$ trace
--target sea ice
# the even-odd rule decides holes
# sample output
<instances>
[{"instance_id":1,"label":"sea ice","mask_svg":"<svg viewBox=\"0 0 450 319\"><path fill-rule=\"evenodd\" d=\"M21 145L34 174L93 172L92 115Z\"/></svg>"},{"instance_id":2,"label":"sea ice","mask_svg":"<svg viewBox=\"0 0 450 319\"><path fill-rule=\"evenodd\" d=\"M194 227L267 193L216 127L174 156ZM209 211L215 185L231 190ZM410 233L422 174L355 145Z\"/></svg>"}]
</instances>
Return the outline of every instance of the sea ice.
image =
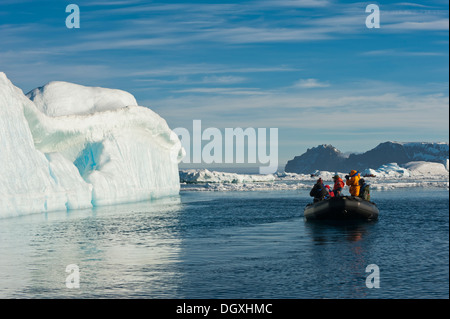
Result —
<instances>
[{"instance_id":1,"label":"sea ice","mask_svg":"<svg viewBox=\"0 0 450 319\"><path fill-rule=\"evenodd\" d=\"M183 184L182 191L250 191L273 190L287 190L310 189L320 176L326 185L333 187L333 182L332 178L336 173L345 180L344 176L349 173L338 172L322 171L317 170L310 174L302 174L279 172L275 174L265 175L255 175L227 173L202 169L180 170L180 180ZM391 163L385 164L376 169L368 168L360 173L373 188L379 190L410 187L449 187L449 172L443 164L432 162L417 161L407 163L401 166L396 163Z\"/></svg>"},{"instance_id":2,"label":"sea ice","mask_svg":"<svg viewBox=\"0 0 450 319\"><path fill-rule=\"evenodd\" d=\"M204 182L213 183L234 183L257 182L264 182L273 181L277 178L272 174L260 175L262 174L242 174L222 172L214 171L210 171L207 169L189 169L187 170L181 170L179 174L180 174L180 181L183 183L206 183Z\"/></svg>"}]
</instances>

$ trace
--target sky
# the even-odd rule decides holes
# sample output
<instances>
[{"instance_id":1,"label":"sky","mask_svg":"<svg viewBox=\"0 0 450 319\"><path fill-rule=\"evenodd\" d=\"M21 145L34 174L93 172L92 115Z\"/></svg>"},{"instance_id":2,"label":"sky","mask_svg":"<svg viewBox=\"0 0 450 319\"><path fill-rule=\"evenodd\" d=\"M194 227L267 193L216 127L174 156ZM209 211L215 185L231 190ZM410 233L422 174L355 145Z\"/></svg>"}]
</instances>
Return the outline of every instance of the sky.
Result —
<instances>
[{"instance_id":1,"label":"sky","mask_svg":"<svg viewBox=\"0 0 450 319\"><path fill-rule=\"evenodd\" d=\"M404 2L400 1L379 1L359 2L324 0L174 1L109 0L79 1L1 0L0 5L0 68L12 82L26 93L51 81L66 81L85 85L121 89L132 93L140 105L149 107L164 118L172 129L181 128L192 130L194 120L201 120L202 128L214 127L222 131L226 128L278 128L278 161L281 166L288 160L320 144L331 144L343 152L364 152L385 141L418 142L449 141L449 5L447 0ZM366 27L366 8L370 3L379 6L380 28ZM80 10L80 28L67 28L66 19L72 12L65 12L68 4L76 4Z\"/></svg>"}]
</instances>

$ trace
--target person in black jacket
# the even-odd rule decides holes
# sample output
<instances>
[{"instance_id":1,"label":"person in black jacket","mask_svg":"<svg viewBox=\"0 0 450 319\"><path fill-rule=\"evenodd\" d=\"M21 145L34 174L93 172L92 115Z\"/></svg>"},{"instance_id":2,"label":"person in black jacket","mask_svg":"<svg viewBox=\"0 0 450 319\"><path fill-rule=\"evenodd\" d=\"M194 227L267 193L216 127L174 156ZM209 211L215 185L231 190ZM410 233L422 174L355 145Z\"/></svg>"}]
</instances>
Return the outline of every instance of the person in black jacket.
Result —
<instances>
[{"instance_id":1,"label":"person in black jacket","mask_svg":"<svg viewBox=\"0 0 450 319\"><path fill-rule=\"evenodd\" d=\"M316 183L313 187L310 192L310 196L313 197L314 197L314 202L317 202L322 200L326 198L325 197L329 195L329 194L323 183L322 179L320 178L319 178Z\"/></svg>"}]
</instances>

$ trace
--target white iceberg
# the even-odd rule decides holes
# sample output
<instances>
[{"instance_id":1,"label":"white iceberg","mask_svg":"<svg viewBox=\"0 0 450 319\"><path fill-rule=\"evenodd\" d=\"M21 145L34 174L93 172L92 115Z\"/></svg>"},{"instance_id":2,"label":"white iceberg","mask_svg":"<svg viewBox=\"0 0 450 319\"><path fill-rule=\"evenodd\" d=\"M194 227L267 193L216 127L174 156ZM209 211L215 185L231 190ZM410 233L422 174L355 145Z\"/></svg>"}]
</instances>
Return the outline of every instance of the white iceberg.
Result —
<instances>
[{"instance_id":1,"label":"white iceberg","mask_svg":"<svg viewBox=\"0 0 450 319\"><path fill-rule=\"evenodd\" d=\"M89 87L67 82L57 81L53 81L43 86L30 91L27 95L41 112L49 116L55 117L60 116L82 114L80 115L90 114L103 111L113 110L129 106L137 106L137 102L133 95L127 92L121 90L96 87Z\"/></svg>"},{"instance_id":2,"label":"white iceberg","mask_svg":"<svg viewBox=\"0 0 450 319\"><path fill-rule=\"evenodd\" d=\"M365 176L369 176L373 175L379 178L408 178L411 176L410 172L407 168L399 166L397 163L388 163L390 164L385 164L381 166L377 169L375 170L370 168L365 170L361 172L361 177Z\"/></svg>"},{"instance_id":3,"label":"white iceberg","mask_svg":"<svg viewBox=\"0 0 450 319\"><path fill-rule=\"evenodd\" d=\"M297 181L295 177L299 178L299 175L286 174L282 173L272 174L242 174L216 171L212 171L205 169L188 169L184 170L180 170L180 181L182 185L181 191L268 191L274 191L294 190L310 188L310 185L296 182L294 183L291 181Z\"/></svg>"},{"instance_id":4,"label":"white iceberg","mask_svg":"<svg viewBox=\"0 0 450 319\"><path fill-rule=\"evenodd\" d=\"M177 136L168 126L165 120L148 108L138 106L133 96L125 91L97 88L90 88L63 82L52 82L29 93L27 98L22 91L11 83L4 73L0 73L0 161L3 171L0 175L0 217L26 213L83 208L99 205L126 203L179 194L179 183L178 164L185 152Z\"/></svg>"},{"instance_id":5,"label":"white iceberg","mask_svg":"<svg viewBox=\"0 0 450 319\"><path fill-rule=\"evenodd\" d=\"M420 161L412 161L414 162L409 162L400 166L396 163L391 163L380 166L378 169L368 169L364 170L361 174L363 176L367 176L371 175L376 177L379 179L441 179L448 179L449 173L445 166L441 163Z\"/></svg>"},{"instance_id":6,"label":"white iceberg","mask_svg":"<svg viewBox=\"0 0 450 319\"><path fill-rule=\"evenodd\" d=\"M310 189L319 177L327 184L333 187L334 180L331 178L337 174L345 180L346 173L315 170L312 174L301 174L281 172L272 175L244 174L217 172L204 169L180 170L180 180L182 184L181 191L278 191ZM360 172L361 176L371 185L372 189L379 190L412 187L430 187L449 188L449 172L443 164L434 162L417 161L406 163L401 166L396 163L391 163L380 166L378 169L367 169ZM349 190L346 186L345 190Z\"/></svg>"},{"instance_id":7,"label":"white iceberg","mask_svg":"<svg viewBox=\"0 0 450 319\"><path fill-rule=\"evenodd\" d=\"M420 161L410 162L402 165L409 170L412 177L435 178L448 177L449 173L445 165L441 163L430 162Z\"/></svg>"},{"instance_id":8,"label":"white iceberg","mask_svg":"<svg viewBox=\"0 0 450 319\"><path fill-rule=\"evenodd\" d=\"M271 174L243 174L231 173L215 171L210 171L206 169L188 169L186 170L182 170L179 172L180 178L180 182L185 183L245 183L266 182L270 182L276 179L275 175Z\"/></svg>"}]
</instances>

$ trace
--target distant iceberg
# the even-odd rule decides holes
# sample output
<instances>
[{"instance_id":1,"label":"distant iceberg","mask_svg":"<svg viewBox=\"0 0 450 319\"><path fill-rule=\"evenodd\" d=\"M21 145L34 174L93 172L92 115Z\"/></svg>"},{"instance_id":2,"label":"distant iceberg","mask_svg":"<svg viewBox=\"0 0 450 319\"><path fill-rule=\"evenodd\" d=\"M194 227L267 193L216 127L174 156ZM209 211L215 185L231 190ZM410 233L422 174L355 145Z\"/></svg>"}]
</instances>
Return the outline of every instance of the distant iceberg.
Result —
<instances>
[{"instance_id":1,"label":"distant iceberg","mask_svg":"<svg viewBox=\"0 0 450 319\"><path fill-rule=\"evenodd\" d=\"M310 189L319 177L328 185L333 186L333 177L337 174L343 178L349 172L333 172L316 170L310 174L301 174L286 172L279 172L275 174L263 175L254 175L230 173L211 171L204 169L189 169L180 171L181 191L270 191ZM449 172L446 167L440 163L420 161L412 161L399 166L396 162L382 165L377 169L366 169L360 172L373 189L379 190L412 187L430 187L449 188ZM348 191L347 186L344 190Z\"/></svg>"},{"instance_id":2,"label":"distant iceberg","mask_svg":"<svg viewBox=\"0 0 450 319\"><path fill-rule=\"evenodd\" d=\"M363 176L369 176L371 175L379 178L380 179L409 179L413 178L420 179L448 179L449 173L445 166L440 163L420 161L412 161L414 162L409 162L400 166L396 163L391 163L382 165L377 170L371 169L367 169L360 173Z\"/></svg>"},{"instance_id":3,"label":"distant iceberg","mask_svg":"<svg viewBox=\"0 0 450 319\"><path fill-rule=\"evenodd\" d=\"M214 171L210 171L206 169L188 169L186 170L182 170L179 172L180 176L180 182L185 183L228 183L263 182L268 182L276 180L273 174L260 175L262 174L242 174L222 172Z\"/></svg>"},{"instance_id":4,"label":"distant iceberg","mask_svg":"<svg viewBox=\"0 0 450 319\"><path fill-rule=\"evenodd\" d=\"M0 163L2 170L0 177L0 217L37 212L86 208L94 206L138 201L178 194L180 190L178 164L184 155L184 151L177 136L160 116L146 107L138 106L135 99L130 93L119 90L89 87L63 82L52 82L25 95L21 90L13 85L4 73L0 73Z\"/></svg>"}]
</instances>

